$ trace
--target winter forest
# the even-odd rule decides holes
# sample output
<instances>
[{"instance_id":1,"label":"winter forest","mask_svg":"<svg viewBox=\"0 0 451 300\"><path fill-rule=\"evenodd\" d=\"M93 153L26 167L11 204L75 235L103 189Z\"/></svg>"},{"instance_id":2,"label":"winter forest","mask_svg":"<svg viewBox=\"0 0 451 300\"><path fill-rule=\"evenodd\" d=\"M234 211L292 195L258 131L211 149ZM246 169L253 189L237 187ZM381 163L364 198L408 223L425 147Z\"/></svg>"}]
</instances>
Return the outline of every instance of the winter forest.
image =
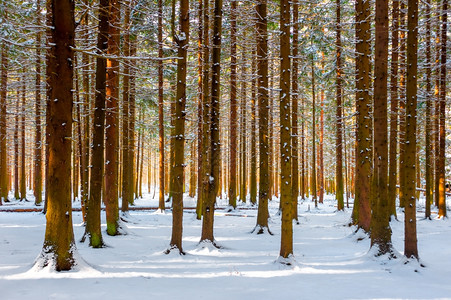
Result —
<instances>
[{"instance_id":1,"label":"winter forest","mask_svg":"<svg viewBox=\"0 0 451 300\"><path fill-rule=\"evenodd\" d=\"M317 299L426 299L451 297L449 278L451 267L451 224L448 218L451 174L451 134L449 89L451 41L448 0L242 0L0 0L0 289L4 299L123 299L156 296L171 299L213 298L218 299L272 299L279 297Z\"/></svg>"}]
</instances>

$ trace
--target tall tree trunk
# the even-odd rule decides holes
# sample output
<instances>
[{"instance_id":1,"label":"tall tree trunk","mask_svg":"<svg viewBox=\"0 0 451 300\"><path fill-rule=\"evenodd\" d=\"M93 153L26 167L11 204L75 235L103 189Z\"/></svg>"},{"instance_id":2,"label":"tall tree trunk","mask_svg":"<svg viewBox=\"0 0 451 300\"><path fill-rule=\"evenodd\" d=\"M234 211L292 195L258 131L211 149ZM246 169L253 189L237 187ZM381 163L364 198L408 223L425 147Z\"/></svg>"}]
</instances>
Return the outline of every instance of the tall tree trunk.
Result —
<instances>
[{"instance_id":1,"label":"tall tree trunk","mask_svg":"<svg viewBox=\"0 0 451 300\"><path fill-rule=\"evenodd\" d=\"M230 145L229 152L230 150L229 187L229 205L235 209L236 208L237 184L237 108L237 39L236 35L237 25L236 17L237 13L237 0L231 0L230 24L231 28L230 30L231 48L230 60L231 58L230 75L230 106L231 110L230 115Z\"/></svg>"},{"instance_id":2,"label":"tall tree trunk","mask_svg":"<svg viewBox=\"0 0 451 300\"><path fill-rule=\"evenodd\" d=\"M341 5L340 0L336 0L336 70L336 182L336 188L337 210L344 210L344 205L343 166L343 120L342 109L343 111L342 102L343 85L342 74L342 54L341 31Z\"/></svg>"},{"instance_id":3,"label":"tall tree trunk","mask_svg":"<svg viewBox=\"0 0 451 300\"><path fill-rule=\"evenodd\" d=\"M311 186L312 199L315 204L315 209L317 206L317 175L316 152L316 101L315 88L316 90L315 83L315 74L314 57L312 56L311 66L312 84L312 139L311 137L312 143L312 171L310 176L311 182L310 186Z\"/></svg>"},{"instance_id":4,"label":"tall tree trunk","mask_svg":"<svg viewBox=\"0 0 451 300\"><path fill-rule=\"evenodd\" d=\"M440 17L441 13L439 7L436 11L436 16L435 53L435 62L434 67L436 71L435 74L434 103L435 101L434 114L434 120L433 124L434 130L434 154L435 158L434 177L434 203L437 208L439 205L439 177L440 169L439 171L440 141L440 136L439 132L440 128L439 122L440 116L440 73L441 69L440 65L441 53L441 39L440 30L441 26L440 21Z\"/></svg>"},{"instance_id":5,"label":"tall tree trunk","mask_svg":"<svg viewBox=\"0 0 451 300\"><path fill-rule=\"evenodd\" d=\"M399 0L392 0L392 25L391 60L390 85L390 97L391 101L390 108L390 130L389 161L389 179L388 196L390 215L396 217L396 195L397 189L396 185L397 181L397 160L398 128L398 62L399 52L398 48L399 18Z\"/></svg>"},{"instance_id":6,"label":"tall tree trunk","mask_svg":"<svg viewBox=\"0 0 451 300\"><path fill-rule=\"evenodd\" d=\"M133 191L130 187L131 185L130 181L134 181L130 177L133 159L130 156L130 140L131 142L130 133L131 135L130 121L130 62L125 59L123 66L122 96L123 101L122 118L122 163L123 167L122 174L122 201L121 209L122 213L128 212L130 203L133 203ZM131 0L126 1L124 12L124 24L123 49L123 54L125 57L130 56L130 34L129 30L130 22L130 8Z\"/></svg>"},{"instance_id":7,"label":"tall tree trunk","mask_svg":"<svg viewBox=\"0 0 451 300\"><path fill-rule=\"evenodd\" d=\"M299 39L299 26L298 22L299 18L299 8L298 1L296 0L293 3L293 24L292 67L292 97L291 102L292 106L291 117L292 132L291 137L292 147L291 154L292 162L291 167L292 191L293 219L298 221L298 206L299 184L299 172L298 129L298 107L299 89L298 85L299 61L298 55L299 49L298 45Z\"/></svg>"},{"instance_id":8,"label":"tall tree trunk","mask_svg":"<svg viewBox=\"0 0 451 300\"><path fill-rule=\"evenodd\" d=\"M374 109L373 113L374 119L374 164L372 180L372 203L374 203L371 225L371 247L377 247L377 256L388 253L392 254L391 233L389 222L389 218L390 214L387 193L388 166L387 123L387 81L388 59L388 0L376 0L376 18L375 62L374 81ZM413 166L415 163L415 145L413 155ZM415 179L413 183L415 186Z\"/></svg>"},{"instance_id":9,"label":"tall tree trunk","mask_svg":"<svg viewBox=\"0 0 451 300\"><path fill-rule=\"evenodd\" d=\"M93 125L92 160L91 165L90 193L87 205L86 230L84 239L89 236L90 246L94 248L103 247L103 243L101 231L101 219L100 221L102 194L102 187L104 171L104 154L105 112L106 88L106 59L100 56L97 58L95 88L95 107ZM100 0L99 15L99 30L97 43L97 47L100 55L105 55L108 47L109 17L109 0Z\"/></svg>"},{"instance_id":10,"label":"tall tree trunk","mask_svg":"<svg viewBox=\"0 0 451 300\"><path fill-rule=\"evenodd\" d=\"M257 169L256 136L256 126L257 122L256 107L256 58L256 49L253 49L252 53L251 74L252 77L251 82L251 129L250 154L250 201L252 205L256 205L257 191Z\"/></svg>"},{"instance_id":11,"label":"tall tree trunk","mask_svg":"<svg viewBox=\"0 0 451 300\"><path fill-rule=\"evenodd\" d=\"M213 230L214 226L214 208L220 182L220 141L219 106L220 108L220 75L221 67L220 63L221 47L222 15L222 0L215 0L214 3L213 40L211 78L211 85L210 126L209 130L210 138L210 155L208 195L204 200L203 209L203 217L201 241L209 242L215 245Z\"/></svg>"},{"instance_id":12,"label":"tall tree trunk","mask_svg":"<svg viewBox=\"0 0 451 300\"><path fill-rule=\"evenodd\" d=\"M21 156L20 171L21 169L20 178L20 200L26 200L26 159L25 134L25 112L26 90L26 86L25 69L23 73L22 83L22 87L21 120Z\"/></svg>"},{"instance_id":13,"label":"tall tree trunk","mask_svg":"<svg viewBox=\"0 0 451 300\"><path fill-rule=\"evenodd\" d=\"M282 214L281 244L280 253L280 257L285 258L289 258L293 253L293 244L292 221L293 217L292 198L291 155L291 138L290 97L290 73L290 2L287 0L281 0L280 3L280 68L280 161L281 165L280 178L280 199Z\"/></svg>"},{"instance_id":14,"label":"tall tree trunk","mask_svg":"<svg viewBox=\"0 0 451 300\"><path fill-rule=\"evenodd\" d=\"M322 83L320 98L321 103L320 104L321 109L320 112L320 126L319 157L319 170L320 168L319 177L319 203L323 203L324 199L325 184L324 175L324 96L325 98L324 91L324 83ZM325 70L324 65L325 63L324 52L322 52L321 62L322 78L324 81L324 74Z\"/></svg>"},{"instance_id":15,"label":"tall tree trunk","mask_svg":"<svg viewBox=\"0 0 451 300\"><path fill-rule=\"evenodd\" d=\"M441 33L441 70L440 89L439 96L440 94L439 111L439 139L440 143L439 144L438 171L438 181L439 185L438 194L438 216L442 218L446 218L446 206L445 183L445 165L446 131L445 127L446 115L446 99L447 57L447 22L448 0L443 0L442 4Z\"/></svg>"},{"instance_id":16,"label":"tall tree trunk","mask_svg":"<svg viewBox=\"0 0 451 300\"><path fill-rule=\"evenodd\" d=\"M431 93L432 84L431 45L431 0L427 0L426 5L426 104L425 147L425 177L426 181L425 202L425 218L431 219L431 207L433 200L433 141L431 137L433 130L431 117L432 111L432 104L433 96Z\"/></svg>"},{"instance_id":17,"label":"tall tree trunk","mask_svg":"<svg viewBox=\"0 0 451 300\"><path fill-rule=\"evenodd\" d=\"M209 134L210 96L209 92L210 57L209 41L210 17L210 0L204 0L203 7L203 58L202 95L202 111L203 115L202 118L203 122L202 135L202 166L201 173L198 175L202 177L202 193L199 193L200 198L198 198L197 207L196 206L197 218L200 220L204 210L204 203L208 197L209 179L209 175L210 161L209 143L210 139Z\"/></svg>"},{"instance_id":18,"label":"tall tree trunk","mask_svg":"<svg viewBox=\"0 0 451 300\"><path fill-rule=\"evenodd\" d=\"M163 63L162 58L163 60L163 0L158 0L158 54L159 58L158 65L158 103L159 125L159 210L164 212L165 208L164 193L165 185L164 178L165 174L164 149L165 142L164 131L164 79L163 74L164 70Z\"/></svg>"},{"instance_id":19,"label":"tall tree trunk","mask_svg":"<svg viewBox=\"0 0 451 300\"><path fill-rule=\"evenodd\" d=\"M19 123L19 119L20 97L20 93L18 89L17 93L17 97L15 111L16 116L15 117L14 139L14 199L19 200L20 200L20 195L19 174Z\"/></svg>"},{"instance_id":20,"label":"tall tree trunk","mask_svg":"<svg viewBox=\"0 0 451 300\"><path fill-rule=\"evenodd\" d=\"M269 232L268 221L269 216L268 207L268 202L270 198L269 161L269 152L270 150L268 138L269 99L268 96L268 44L267 15L267 0L261 0L257 6L257 69L258 91L259 123L259 180L258 205L257 223L254 230L259 234Z\"/></svg>"},{"instance_id":21,"label":"tall tree trunk","mask_svg":"<svg viewBox=\"0 0 451 300\"><path fill-rule=\"evenodd\" d=\"M58 271L69 270L74 266L75 262L74 252L76 251L72 223L71 190L71 150L72 140L68 138L72 135L72 112L73 102L72 98L73 80L73 63L74 55L73 51L75 31L74 4L73 0L51 0L52 22L52 39L55 43L51 48L51 58L50 63L54 65L55 72L51 73L50 84L50 100L48 104L49 123L47 123L47 131L49 135L48 146L49 150L48 181L48 199L46 219L47 219L44 243L41 254L40 267L50 266Z\"/></svg>"},{"instance_id":22,"label":"tall tree trunk","mask_svg":"<svg viewBox=\"0 0 451 300\"><path fill-rule=\"evenodd\" d=\"M0 78L1 82L0 87L0 206L4 202L8 202L8 178L7 155L7 121L6 117L7 113L7 91L8 69L8 54L9 48L6 42L1 42L1 71ZM6 12L4 12L5 16L6 18Z\"/></svg>"},{"instance_id":23,"label":"tall tree trunk","mask_svg":"<svg viewBox=\"0 0 451 300\"><path fill-rule=\"evenodd\" d=\"M404 255L408 258L418 258L416 223L416 171L420 167L417 163L417 143L416 139L417 131L417 65L418 31L418 0L408 0L408 20L407 27L408 31L407 38L407 71L406 100L406 133L405 138L406 142L405 147L405 185L404 201L405 207L405 232Z\"/></svg>"},{"instance_id":24,"label":"tall tree trunk","mask_svg":"<svg viewBox=\"0 0 451 300\"><path fill-rule=\"evenodd\" d=\"M371 121L370 112L370 108L371 104L369 91L370 87L370 41L371 37L370 26L370 5L369 1L357 0L356 5L356 39L357 37L356 51L357 55L356 60L356 110L358 114L356 122L357 126L356 139L356 160L355 181L359 183L355 188L355 198L352 216L353 222L368 233L370 226L371 217L370 200L370 178L372 163Z\"/></svg>"},{"instance_id":25,"label":"tall tree trunk","mask_svg":"<svg viewBox=\"0 0 451 300\"><path fill-rule=\"evenodd\" d=\"M203 186L203 164L204 159L203 154L203 132L204 124L203 113L203 94L204 90L203 85L203 41L204 43L203 34L204 29L203 22L203 10L204 12L203 4L203 0L198 0L198 109L198 113L197 148L198 160L197 169L197 192L196 215L199 220L201 217L201 213Z\"/></svg>"},{"instance_id":26,"label":"tall tree trunk","mask_svg":"<svg viewBox=\"0 0 451 300\"><path fill-rule=\"evenodd\" d=\"M246 202L247 190L247 158L246 154L247 150L246 148L247 136L246 134L247 130L246 122L247 116L246 117L247 108L246 110L247 94L247 73L246 75L247 70L246 66L247 60L246 54L246 49L242 49L241 75L241 92L240 115L240 135L241 157L240 162L241 166L240 195L240 199L242 202Z\"/></svg>"},{"instance_id":27,"label":"tall tree trunk","mask_svg":"<svg viewBox=\"0 0 451 300\"><path fill-rule=\"evenodd\" d=\"M406 170L404 166L405 160L405 152L406 112L406 101L405 97L406 81L406 30L407 32L406 24L405 1L401 1L400 10L400 45L399 74L399 114L399 161L399 200L400 207L404 207L403 199L405 199L403 195L405 191L405 176L404 171Z\"/></svg>"},{"instance_id":28,"label":"tall tree trunk","mask_svg":"<svg viewBox=\"0 0 451 300\"><path fill-rule=\"evenodd\" d=\"M39 206L42 202L42 142L41 119L42 108L41 97L41 50L42 34L39 29L36 36L36 67L35 90L35 124L36 128L35 135L34 163L34 175L33 173L34 182L33 183L34 187L35 205ZM36 4L37 6L36 10L37 12L37 26L40 27L42 22L41 17L41 1L37 0Z\"/></svg>"},{"instance_id":29,"label":"tall tree trunk","mask_svg":"<svg viewBox=\"0 0 451 300\"><path fill-rule=\"evenodd\" d=\"M177 66L177 77L174 131L175 132L174 143L174 155L173 184L172 213L173 217L172 226L172 235L170 243L170 247L167 252L168 253L172 250L177 251L181 254L184 253L182 248L183 198L183 184L185 137L185 123L186 115L185 111L186 97L187 51L189 35L189 0L180 0L180 20L179 18L180 27L179 31L174 38L177 44L178 53Z\"/></svg>"},{"instance_id":30,"label":"tall tree trunk","mask_svg":"<svg viewBox=\"0 0 451 300\"><path fill-rule=\"evenodd\" d=\"M105 119L106 123L105 158L105 191L104 200L106 208L106 212L107 234L113 236L118 234L119 220L119 208L118 204L119 186L118 176L119 154L119 119L118 115L119 111L119 61L116 59L107 59L106 110L106 114ZM109 15L109 23L108 54L114 57L119 55L120 39L120 2L117 0L110 0Z\"/></svg>"}]
</instances>

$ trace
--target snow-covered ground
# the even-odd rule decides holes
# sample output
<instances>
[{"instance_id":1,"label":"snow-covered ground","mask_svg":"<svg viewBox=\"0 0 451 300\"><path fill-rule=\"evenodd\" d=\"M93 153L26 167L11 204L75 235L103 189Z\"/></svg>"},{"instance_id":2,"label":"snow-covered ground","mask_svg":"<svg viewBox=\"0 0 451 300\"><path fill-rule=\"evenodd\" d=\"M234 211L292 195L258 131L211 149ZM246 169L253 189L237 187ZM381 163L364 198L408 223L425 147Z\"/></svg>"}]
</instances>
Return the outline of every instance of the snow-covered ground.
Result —
<instances>
[{"instance_id":1,"label":"snow-covered ground","mask_svg":"<svg viewBox=\"0 0 451 300\"><path fill-rule=\"evenodd\" d=\"M45 228L45 216L39 212L23 213L1 211L13 207L32 207L32 203L7 203L0 210L0 299L158 299L227 299L438 299L451 299L451 221L434 219L429 221L423 219L424 210L420 203L417 219L419 253L424 267L415 262L406 263L402 256L404 235L402 213L398 212L399 221L392 222L394 248L399 252L399 259L391 260L381 257L376 259L368 253L370 241L365 235L348 226L351 209L337 213L333 197L329 196L316 210L310 200L299 204L300 225L294 225L294 265L288 266L277 263L280 244L280 218L276 214L279 203L276 198L270 202L270 229L275 235L256 235L250 233L256 222L256 210L244 205L236 211L227 214L224 210L217 210L215 218L215 236L222 249L213 249L198 244L201 231L201 222L196 220L194 211L188 209L184 215L183 246L188 255L163 254L169 245L172 219L169 209L164 215L153 211L132 211L129 216L125 235L111 237L104 233L103 238L108 247L101 249L93 249L79 241L84 232L80 212L73 212L75 238L80 258L78 271L60 272L38 271L32 267L42 247ZM157 201L146 194L144 199L137 201L136 206L155 206ZM186 197L184 205L193 207L196 201ZM218 202L219 207L225 207L227 200L222 198Z\"/></svg>"}]
</instances>

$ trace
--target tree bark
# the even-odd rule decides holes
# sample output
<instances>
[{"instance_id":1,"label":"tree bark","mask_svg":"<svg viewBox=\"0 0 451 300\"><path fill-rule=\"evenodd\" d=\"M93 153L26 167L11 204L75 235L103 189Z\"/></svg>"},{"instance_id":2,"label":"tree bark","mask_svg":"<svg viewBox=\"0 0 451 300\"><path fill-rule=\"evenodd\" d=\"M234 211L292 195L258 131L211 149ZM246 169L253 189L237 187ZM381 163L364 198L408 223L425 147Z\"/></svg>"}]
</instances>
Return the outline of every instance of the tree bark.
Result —
<instances>
[{"instance_id":1,"label":"tree bark","mask_svg":"<svg viewBox=\"0 0 451 300\"><path fill-rule=\"evenodd\" d=\"M87 205L86 230L84 238L89 236L90 246L94 248L98 248L103 247L103 241L101 231L101 222L100 218L102 195L102 187L104 171L104 154L105 112L106 88L106 59L100 56L97 58L95 88L95 106L93 126L92 157L91 166L90 193ZM109 16L109 0L101 0L99 10L99 30L97 44L99 54L106 54L108 46Z\"/></svg>"},{"instance_id":2,"label":"tree bark","mask_svg":"<svg viewBox=\"0 0 451 300\"><path fill-rule=\"evenodd\" d=\"M168 251L175 250L182 254L184 253L182 248L183 214L183 184L184 160L185 138L185 123L186 115L185 111L186 97L187 51L189 35L189 0L180 0L180 17L179 21L180 25L179 33L174 38L177 44L178 49L176 99L175 107L174 150L173 189L172 206L173 210L172 213L173 217L172 226L172 235Z\"/></svg>"},{"instance_id":3,"label":"tree bark","mask_svg":"<svg viewBox=\"0 0 451 300\"><path fill-rule=\"evenodd\" d=\"M163 58L163 0L158 0L158 56L160 60L158 62L158 97L159 131L159 210L164 211L165 209L164 193L165 185L164 178L165 174L164 149L165 142L164 131L164 79L163 74L164 70L162 58Z\"/></svg>"},{"instance_id":4,"label":"tree bark","mask_svg":"<svg viewBox=\"0 0 451 300\"><path fill-rule=\"evenodd\" d=\"M0 88L0 206L4 202L8 202L8 184L7 149L7 122L6 118L7 112L7 96L8 64L8 54L9 48L6 42L2 42L1 47L1 72L0 77L1 81Z\"/></svg>"},{"instance_id":5,"label":"tree bark","mask_svg":"<svg viewBox=\"0 0 451 300\"><path fill-rule=\"evenodd\" d=\"M236 17L237 11L237 0L231 0L230 24L231 28L230 30L231 48L230 60L231 58L230 75L230 105L231 109L230 118L230 156L229 179L229 205L235 209L236 208L237 184L237 108L237 39L236 35L237 25Z\"/></svg>"},{"instance_id":6,"label":"tree bark","mask_svg":"<svg viewBox=\"0 0 451 300\"><path fill-rule=\"evenodd\" d=\"M291 154L291 127L292 129L290 114L290 80L290 23L290 2L287 0L281 0L280 3L280 93L280 160L281 167L280 175L280 200L282 212L281 246L280 251L280 257L285 258L292 256L293 252L293 246L292 221L293 217L292 200L293 199L292 192L291 163L292 163Z\"/></svg>"},{"instance_id":7,"label":"tree bark","mask_svg":"<svg viewBox=\"0 0 451 300\"><path fill-rule=\"evenodd\" d=\"M389 223L389 219L390 213L389 208L387 184L388 174L388 150L387 139L388 135L387 130L387 81L388 59L388 0L376 0L376 29L375 52L374 91L374 109L373 113L374 123L374 150L372 184L372 203L374 203L373 212L371 222L371 247L377 247L377 255L382 255L388 253L393 256L393 251L391 241L391 231ZM415 146L413 152L415 160ZM413 165L416 163L414 159ZM414 179L413 184L416 184Z\"/></svg>"},{"instance_id":8,"label":"tree bark","mask_svg":"<svg viewBox=\"0 0 451 300\"><path fill-rule=\"evenodd\" d=\"M355 198L353 211L352 215L353 223L357 225L368 233L370 227L371 216L370 201L370 177L372 165L372 152L371 131L372 121L370 115L370 108L371 104L369 91L370 87L370 41L371 37L370 26L370 3L367 1L357 0L356 5L356 36L357 40L356 47L356 104L357 118L356 122L357 126L356 139L356 160L355 181L359 183L355 188Z\"/></svg>"},{"instance_id":9,"label":"tree bark","mask_svg":"<svg viewBox=\"0 0 451 300\"><path fill-rule=\"evenodd\" d=\"M47 219L44 244L41 254L41 267L49 266L58 271L69 270L73 267L75 262L74 253L76 251L72 223L71 190L71 158L72 112L73 102L72 98L73 80L73 67L74 51L73 53L75 31L74 10L74 2L70 0L51 0L52 22L52 39L55 43L51 48L51 59L49 63L53 64L56 72L50 74L50 100L48 104L49 123L47 123L47 131L49 135L48 145L49 151L48 179L48 200L46 218Z\"/></svg>"},{"instance_id":10,"label":"tree bark","mask_svg":"<svg viewBox=\"0 0 451 300\"><path fill-rule=\"evenodd\" d=\"M260 0L257 6L257 69L258 91L259 123L259 181L258 204L257 224L254 230L258 235L266 232L270 233L268 223L269 214L268 209L268 202L270 198L269 162L269 150L268 129L269 109L268 86L268 49L267 10L267 0Z\"/></svg>"},{"instance_id":11,"label":"tree bark","mask_svg":"<svg viewBox=\"0 0 451 300\"><path fill-rule=\"evenodd\" d=\"M106 114L105 119L106 123L105 158L105 191L104 200L106 208L106 212L107 234L113 236L118 234L119 222L119 208L118 204L119 186L118 176L119 154L119 95L119 61L114 59L107 59L107 66L106 91ZM112 56L119 56L120 38L120 2L117 0L110 0L109 13L109 21L108 54Z\"/></svg>"}]
</instances>

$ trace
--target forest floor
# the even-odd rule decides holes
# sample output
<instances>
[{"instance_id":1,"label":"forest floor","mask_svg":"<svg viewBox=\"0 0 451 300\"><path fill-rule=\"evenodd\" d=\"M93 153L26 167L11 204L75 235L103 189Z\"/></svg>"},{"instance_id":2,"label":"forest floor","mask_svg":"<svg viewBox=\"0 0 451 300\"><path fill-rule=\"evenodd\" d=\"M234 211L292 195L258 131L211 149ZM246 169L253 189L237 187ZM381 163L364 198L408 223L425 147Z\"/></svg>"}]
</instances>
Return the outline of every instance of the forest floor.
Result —
<instances>
[{"instance_id":1,"label":"forest floor","mask_svg":"<svg viewBox=\"0 0 451 300\"><path fill-rule=\"evenodd\" d=\"M196 220L194 210L186 210L184 214L183 246L187 255L163 254L169 245L172 220L170 210L160 213L154 210L142 211L132 211L125 217L124 230L126 234L114 237L106 235L104 213L102 214L105 248L92 250L87 244L79 242L84 232L80 211L73 212L74 231L78 252L78 265L74 271L57 273L49 270L37 270L33 265L41 250L45 231L45 216L39 212L7 212L2 210L14 208L32 208L33 202L7 203L0 207L0 299L146 299L354 299L451 299L451 220L423 220L424 208L420 199L417 216L418 246L422 266L416 261L406 262L402 255L404 236L403 212L398 211L398 219L391 222L393 244L399 258L390 260L386 257L375 258L369 251L370 241L365 234L348 225L352 209L348 208L343 212L337 212L333 196L327 196L324 203L315 208L310 199L299 203L299 224L294 224L294 258L292 266L282 265L277 262L280 244L280 218L277 214L279 204L277 198L270 202L270 229L274 235L258 235L250 233L255 226L257 210L243 203L236 211L218 210L215 214L215 238L221 249L199 244L201 221ZM158 202L147 193L144 198L136 201L136 207L154 207ZM186 207L195 207L195 199L185 197ZM227 199L218 199L218 207L227 207ZM75 202L73 207L79 207L79 202Z\"/></svg>"}]
</instances>

